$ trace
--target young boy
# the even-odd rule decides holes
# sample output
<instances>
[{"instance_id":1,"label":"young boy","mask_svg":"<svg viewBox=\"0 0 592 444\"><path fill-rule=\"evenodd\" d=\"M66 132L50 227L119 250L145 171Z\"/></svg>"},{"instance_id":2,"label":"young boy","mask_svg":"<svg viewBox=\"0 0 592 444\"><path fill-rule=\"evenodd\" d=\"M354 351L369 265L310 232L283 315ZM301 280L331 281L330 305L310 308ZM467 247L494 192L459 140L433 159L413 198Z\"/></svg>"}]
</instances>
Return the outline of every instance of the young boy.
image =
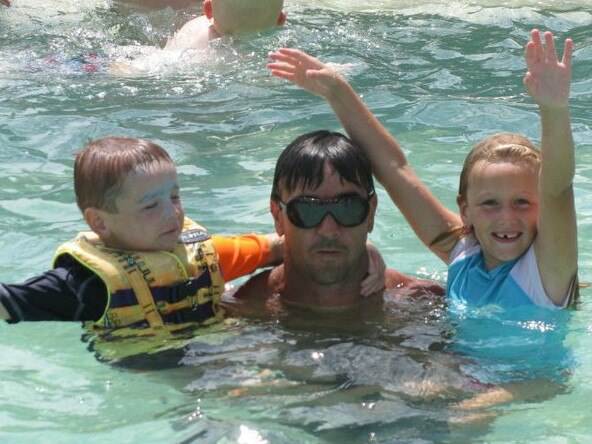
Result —
<instances>
[{"instance_id":1,"label":"young boy","mask_svg":"<svg viewBox=\"0 0 592 444\"><path fill-rule=\"evenodd\" d=\"M168 41L164 50L180 50L193 49L201 47L211 40L227 35L241 35L261 31L283 25L286 19L286 14L283 10L283 0L204 0L203 7L203 15L187 22Z\"/></svg>"},{"instance_id":2,"label":"young boy","mask_svg":"<svg viewBox=\"0 0 592 444\"><path fill-rule=\"evenodd\" d=\"M156 144L141 139L109 137L91 142L77 154L74 167L74 185L77 203L92 232L80 233L75 239L60 246L56 253L52 269L21 284L0 285L0 318L10 322L46 320L83 321L94 331L117 336L157 335L166 337L178 332L189 331L198 326L220 320L223 314L218 303L225 282L250 273L262 266L273 264L283 258L279 236L246 235L229 238L209 235L204 228L185 217L180 198L175 166L166 151Z\"/></svg>"}]
</instances>

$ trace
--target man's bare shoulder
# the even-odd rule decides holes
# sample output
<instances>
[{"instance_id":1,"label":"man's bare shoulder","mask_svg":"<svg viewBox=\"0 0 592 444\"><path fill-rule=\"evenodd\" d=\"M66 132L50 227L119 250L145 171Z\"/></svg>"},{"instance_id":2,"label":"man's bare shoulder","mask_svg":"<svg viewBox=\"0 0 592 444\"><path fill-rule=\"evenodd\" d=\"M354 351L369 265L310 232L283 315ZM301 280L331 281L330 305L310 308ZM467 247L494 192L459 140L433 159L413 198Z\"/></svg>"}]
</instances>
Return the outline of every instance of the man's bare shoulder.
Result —
<instances>
[{"instance_id":1,"label":"man's bare shoulder","mask_svg":"<svg viewBox=\"0 0 592 444\"><path fill-rule=\"evenodd\" d=\"M276 269L262 271L250 278L238 288L225 292L222 297L222 303L228 315L232 316L249 317L254 317L258 318L265 317L276 311L275 309L270 309L270 302L277 303L278 295L277 275L273 272L278 270Z\"/></svg>"},{"instance_id":2,"label":"man's bare shoulder","mask_svg":"<svg viewBox=\"0 0 592 444\"><path fill-rule=\"evenodd\" d=\"M235 291L233 295L235 299L244 300L261 299L265 299L274 293L273 277L272 270L266 270L251 277Z\"/></svg>"}]
</instances>

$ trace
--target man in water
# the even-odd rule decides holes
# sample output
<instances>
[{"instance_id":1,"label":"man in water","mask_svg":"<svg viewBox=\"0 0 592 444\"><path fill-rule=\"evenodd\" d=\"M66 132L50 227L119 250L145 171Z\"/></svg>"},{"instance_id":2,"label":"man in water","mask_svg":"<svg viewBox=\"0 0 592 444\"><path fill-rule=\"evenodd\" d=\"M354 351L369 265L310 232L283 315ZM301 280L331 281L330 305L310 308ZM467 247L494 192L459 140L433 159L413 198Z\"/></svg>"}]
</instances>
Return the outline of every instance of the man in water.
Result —
<instances>
[{"instance_id":1,"label":"man in water","mask_svg":"<svg viewBox=\"0 0 592 444\"><path fill-rule=\"evenodd\" d=\"M369 162L361 150L343 134L321 130L299 136L283 151L276 164L270 203L277 233L284 238L284 264L253 277L237 290L234 296L237 301L262 301L278 294L283 305L320 310L345 310L371 302L375 297L367 299L360 295L360 285L368 270L368 257L366 248L367 234L372 231L377 203ZM386 269L386 287L394 297L431 293L443 296L443 288L435 282L410 277L392 269Z\"/></svg>"}]
</instances>

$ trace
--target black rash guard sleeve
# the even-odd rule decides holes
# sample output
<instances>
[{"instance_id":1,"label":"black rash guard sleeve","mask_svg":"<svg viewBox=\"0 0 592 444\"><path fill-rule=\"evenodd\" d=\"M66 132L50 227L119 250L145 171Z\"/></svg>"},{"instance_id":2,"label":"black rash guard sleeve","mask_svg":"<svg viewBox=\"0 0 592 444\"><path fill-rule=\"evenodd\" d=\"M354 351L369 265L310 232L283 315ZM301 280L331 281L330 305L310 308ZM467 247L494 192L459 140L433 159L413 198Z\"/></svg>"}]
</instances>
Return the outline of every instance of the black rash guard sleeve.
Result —
<instances>
[{"instance_id":1,"label":"black rash guard sleeve","mask_svg":"<svg viewBox=\"0 0 592 444\"><path fill-rule=\"evenodd\" d=\"M79 265L66 266L47 271L20 284L0 284L0 301L9 313L10 317L9 323L15 323L25 321L96 321L103 315L107 302L106 288L101 279L89 270Z\"/></svg>"}]
</instances>

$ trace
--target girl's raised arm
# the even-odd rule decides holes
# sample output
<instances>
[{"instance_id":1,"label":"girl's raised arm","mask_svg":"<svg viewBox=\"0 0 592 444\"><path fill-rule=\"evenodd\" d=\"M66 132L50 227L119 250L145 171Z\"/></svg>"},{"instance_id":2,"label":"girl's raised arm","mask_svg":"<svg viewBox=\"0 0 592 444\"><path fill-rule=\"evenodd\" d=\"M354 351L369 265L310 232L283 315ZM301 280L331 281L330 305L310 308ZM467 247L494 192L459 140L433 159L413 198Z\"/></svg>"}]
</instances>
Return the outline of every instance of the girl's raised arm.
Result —
<instances>
[{"instance_id":1,"label":"girl's raised arm","mask_svg":"<svg viewBox=\"0 0 592 444\"><path fill-rule=\"evenodd\" d=\"M374 174L380 183L385 187L393 201L403 214L422 242L430 247L433 252L446 262L457 238L442 235L461 227L462 223L459 216L445 207L431 192L417 176L410 166L399 144L390 134L360 99L348 82L334 70L317 59L299 50L282 48L269 56L274 62L267 64L273 75L287 79L311 92L322 96L327 100L351 139L362 148L370 160ZM437 238L442 240L434 243Z\"/></svg>"},{"instance_id":2,"label":"girl's raised arm","mask_svg":"<svg viewBox=\"0 0 592 444\"><path fill-rule=\"evenodd\" d=\"M571 285L573 285L577 269L577 230L573 186L575 166L573 141L568 107L571 77L571 57L573 49L572 39L566 39L562 61L558 60L552 33L546 32L542 44L539 31L535 29L531 33L531 39L526 46L525 55L528 72L524 79L525 88L539 107L542 128L541 143L542 161L539 182L539 205L538 234L535 240L535 253L543 285L548 296L558 305L562 304Z\"/></svg>"}]
</instances>

